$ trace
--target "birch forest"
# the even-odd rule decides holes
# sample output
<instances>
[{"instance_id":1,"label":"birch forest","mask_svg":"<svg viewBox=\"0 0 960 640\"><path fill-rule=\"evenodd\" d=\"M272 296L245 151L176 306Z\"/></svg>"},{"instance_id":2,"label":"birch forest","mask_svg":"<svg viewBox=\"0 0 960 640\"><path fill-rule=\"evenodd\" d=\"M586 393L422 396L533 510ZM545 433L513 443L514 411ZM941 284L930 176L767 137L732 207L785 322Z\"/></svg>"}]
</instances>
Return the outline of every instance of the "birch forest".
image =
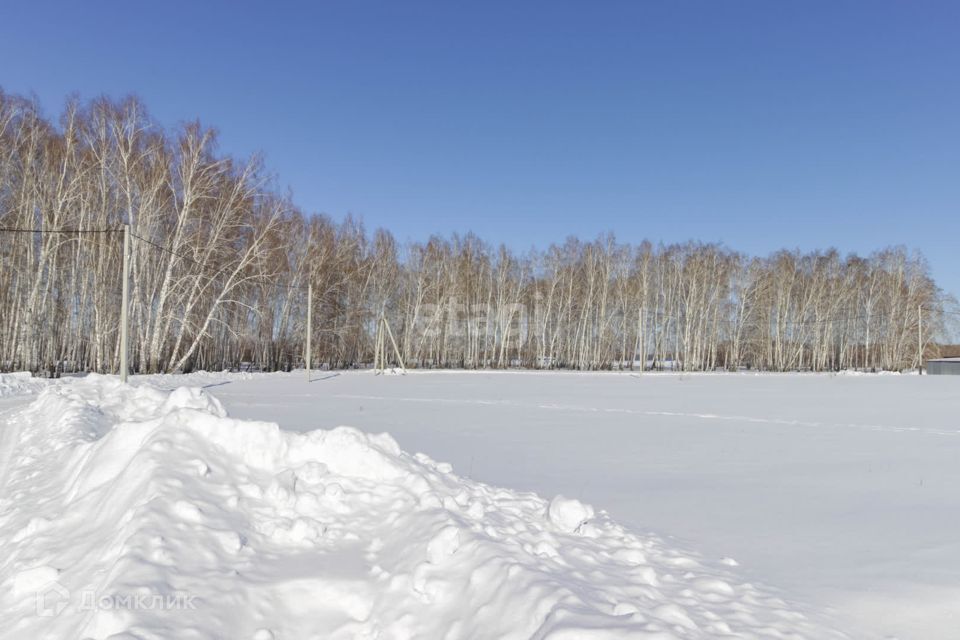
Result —
<instances>
[{"instance_id":1,"label":"birch forest","mask_svg":"<svg viewBox=\"0 0 960 640\"><path fill-rule=\"evenodd\" d=\"M824 371L850 368L896 370L917 366L922 354L932 355L943 325L945 301L922 256L900 247L880 249L868 256L844 255L833 249L805 253L786 249L767 256L748 256L715 243L623 244L610 235L588 240L576 239L524 253L467 234L401 244L386 230L367 231L359 220L304 213L276 187L258 158L239 160L218 152L216 131L193 122L168 131L152 119L139 99L69 101L56 122L44 116L36 102L0 92L0 369L53 373L75 371L116 372L119 364L123 224L130 226L130 364L137 373L252 367L270 371L303 366L308 283L313 290L313 366L336 368L370 366L380 314L387 318L407 367L629 369Z\"/></svg>"}]
</instances>

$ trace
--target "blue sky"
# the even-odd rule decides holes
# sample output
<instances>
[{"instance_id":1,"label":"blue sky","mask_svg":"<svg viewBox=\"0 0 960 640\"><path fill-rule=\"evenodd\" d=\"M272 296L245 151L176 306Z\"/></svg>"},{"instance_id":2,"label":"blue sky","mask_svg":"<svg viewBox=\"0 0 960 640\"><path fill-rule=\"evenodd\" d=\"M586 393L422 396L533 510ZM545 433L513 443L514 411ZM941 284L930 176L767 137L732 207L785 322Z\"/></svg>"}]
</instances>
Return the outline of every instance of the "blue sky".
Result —
<instances>
[{"instance_id":1,"label":"blue sky","mask_svg":"<svg viewBox=\"0 0 960 640\"><path fill-rule=\"evenodd\" d=\"M369 227L386 226L402 240L469 230L521 250L577 235L586 239L611 230L623 241L715 241L758 255L782 248L828 248L865 253L895 243L924 251L941 286L960 295L960 2L778 2L764 1L500 2L101 2L7 2L0 20L0 86L11 93L36 93L49 115L56 115L68 93L142 96L156 118L169 126L196 118L221 130L221 149L242 156L261 149L281 188L290 187L302 208L341 217L348 212L361 216Z\"/></svg>"}]
</instances>

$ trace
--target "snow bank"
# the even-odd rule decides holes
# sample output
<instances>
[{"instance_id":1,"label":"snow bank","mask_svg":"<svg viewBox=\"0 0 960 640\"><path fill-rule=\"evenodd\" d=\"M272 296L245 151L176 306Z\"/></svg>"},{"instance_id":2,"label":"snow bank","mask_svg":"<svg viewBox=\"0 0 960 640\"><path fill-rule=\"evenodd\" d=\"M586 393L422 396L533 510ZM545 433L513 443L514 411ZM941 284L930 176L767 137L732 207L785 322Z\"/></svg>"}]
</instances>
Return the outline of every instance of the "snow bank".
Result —
<instances>
[{"instance_id":1,"label":"snow bank","mask_svg":"<svg viewBox=\"0 0 960 640\"><path fill-rule=\"evenodd\" d=\"M31 372L15 372L13 373L0 373L0 398L36 392L40 390L44 385L43 379L33 379Z\"/></svg>"},{"instance_id":2,"label":"snow bank","mask_svg":"<svg viewBox=\"0 0 960 640\"><path fill-rule=\"evenodd\" d=\"M5 449L9 462L0 501L0 627L9 638L284 638L375 639L536 638L540 639L757 637L829 639L838 637L764 589L739 582L725 565L710 565L653 537L639 537L578 501L559 496L551 501L458 478L448 465L402 452L389 435L368 435L348 427L298 434L283 432L274 424L230 419L218 401L197 387L166 391L150 386L127 387L110 378L93 375L43 389L34 402L4 426L17 429Z\"/></svg>"}]
</instances>

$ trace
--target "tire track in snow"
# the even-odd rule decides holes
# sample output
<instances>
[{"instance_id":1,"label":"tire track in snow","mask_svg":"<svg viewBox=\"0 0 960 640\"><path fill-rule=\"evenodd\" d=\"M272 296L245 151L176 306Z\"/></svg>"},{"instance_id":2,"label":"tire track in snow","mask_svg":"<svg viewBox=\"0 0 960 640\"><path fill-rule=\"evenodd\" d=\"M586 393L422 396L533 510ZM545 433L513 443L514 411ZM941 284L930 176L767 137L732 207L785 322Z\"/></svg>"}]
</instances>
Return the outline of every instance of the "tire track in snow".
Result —
<instances>
[{"instance_id":1,"label":"tire track in snow","mask_svg":"<svg viewBox=\"0 0 960 640\"><path fill-rule=\"evenodd\" d=\"M881 432L902 433L916 433L945 436L959 436L960 429L911 427L892 425L875 425L852 423L835 423L721 414L646 410L623 408L609 408L578 405L550 404L538 404L499 400L455 399L441 398L411 398L354 394L333 394L335 398L458 405L500 406L557 411L576 411L588 413L605 413L635 415L655 417L689 418L758 424L819 428L847 428Z\"/></svg>"}]
</instances>

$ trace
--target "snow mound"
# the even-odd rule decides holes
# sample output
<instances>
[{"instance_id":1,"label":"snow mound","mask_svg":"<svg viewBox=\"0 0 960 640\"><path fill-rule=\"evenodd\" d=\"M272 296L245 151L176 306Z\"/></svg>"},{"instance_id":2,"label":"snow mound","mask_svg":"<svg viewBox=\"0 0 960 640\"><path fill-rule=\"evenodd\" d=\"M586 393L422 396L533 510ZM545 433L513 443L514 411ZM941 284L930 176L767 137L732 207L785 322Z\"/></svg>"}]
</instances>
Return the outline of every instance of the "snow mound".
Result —
<instances>
[{"instance_id":1,"label":"snow mound","mask_svg":"<svg viewBox=\"0 0 960 640\"><path fill-rule=\"evenodd\" d=\"M127 387L109 377L94 376L44 388L33 403L3 427L16 428L0 503L0 626L8 638L218 638L441 639L470 638L537 639L754 637L759 638L840 638L768 591L737 580L727 565L709 562L670 547L657 537L635 535L578 501L559 496L551 501L466 480L424 455L406 455L389 435L370 435L348 427L298 434L283 432L275 424L231 419L216 399L197 387L166 391L149 386Z\"/></svg>"},{"instance_id":2,"label":"snow mound","mask_svg":"<svg viewBox=\"0 0 960 640\"><path fill-rule=\"evenodd\" d=\"M548 513L549 520L562 531L577 532L590 519L594 516L593 508L574 499L568 499L558 494L549 504Z\"/></svg>"},{"instance_id":3,"label":"snow mound","mask_svg":"<svg viewBox=\"0 0 960 640\"><path fill-rule=\"evenodd\" d=\"M40 390L44 385L43 379L35 379L30 372L14 372L12 373L0 373L0 398L36 392Z\"/></svg>"}]
</instances>

